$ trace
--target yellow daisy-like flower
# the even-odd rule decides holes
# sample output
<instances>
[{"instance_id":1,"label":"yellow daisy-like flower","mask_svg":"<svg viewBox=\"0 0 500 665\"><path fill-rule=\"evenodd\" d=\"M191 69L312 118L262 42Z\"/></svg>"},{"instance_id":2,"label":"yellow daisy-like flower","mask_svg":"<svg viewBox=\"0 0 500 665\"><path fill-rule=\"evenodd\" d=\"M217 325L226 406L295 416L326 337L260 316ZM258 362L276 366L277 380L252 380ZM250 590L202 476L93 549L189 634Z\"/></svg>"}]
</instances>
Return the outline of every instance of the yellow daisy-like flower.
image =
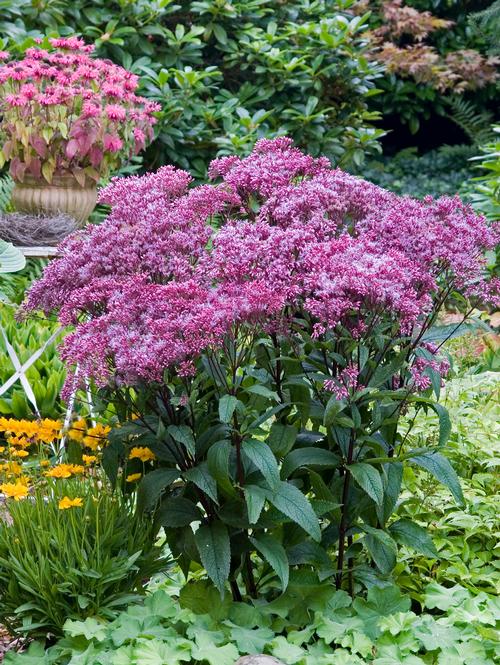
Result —
<instances>
[{"instance_id":1,"label":"yellow daisy-like flower","mask_svg":"<svg viewBox=\"0 0 500 665\"><path fill-rule=\"evenodd\" d=\"M86 435L83 439L83 444L88 447L93 451L97 450L100 445L104 445L107 441L107 436L111 429L109 426L105 426L99 423L95 426L88 429Z\"/></svg>"},{"instance_id":2,"label":"yellow daisy-like flower","mask_svg":"<svg viewBox=\"0 0 500 665\"><path fill-rule=\"evenodd\" d=\"M87 428L87 424L85 419L81 418L74 422L73 423L71 428L68 432L68 436L73 440L78 442L82 442L86 432Z\"/></svg>"},{"instance_id":3,"label":"yellow daisy-like flower","mask_svg":"<svg viewBox=\"0 0 500 665\"><path fill-rule=\"evenodd\" d=\"M27 497L28 493L28 489L27 485L20 482L15 483L7 483L0 485L0 491L9 498L13 498L18 501Z\"/></svg>"},{"instance_id":4,"label":"yellow daisy-like flower","mask_svg":"<svg viewBox=\"0 0 500 665\"><path fill-rule=\"evenodd\" d=\"M7 439L9 444L16 447L25 448L29 447L31 445L32 441L31 441L25 437L20 436L18 437L9 436Z\"/></svg>"},{"instance_id":5,"label":"yellow daisy-like flower","mask_svg":"<svg viewBox=\"0 0 500 665\"><path fill-rule=\"evenodd\" d=\"M135 474L131 474L126 477L126 482L132 483L137 481L142 477L142 473L133 473Z\"/></svg>"},{"instance_id":6,"label":"yellow daisy-like flower","mask_svg":"<svg viewBox=\"0 0 500 665\"><path fill-rule=\"evenodd\" d=\"M18 449L20 450L13 450L11 453L13 458L14 457L23 458L29 456L29 452L23 449Z\"/></svg>"},{"instance_id":7,"label":"yellow daisy-like flower","mask_svg":"<svg viewBox=\"0 0 500 665\"><path fill-rule=\"evenodd\" d=\"M90 465L96 462L97 462L97 457L93 455L87 455L83 454L82 457L82 459L85 464Z\"/></svg>"},{"instance_id":8,"label":"yellow daisy-like flower","mask_svg":"<svg viewBox=\"0 0 500 665\"><path fill-rule=\"evenodd\" d=\"M5 450L6 449L5 446L0 446L0 454L2 454Z\"/></svg>"},{"instance_id":9,"label":"yellow daisy-like flower","mask_svg":"<svg viewBox=\"0 0 500 665\"><path fill-rule=\"evenodd\" d=\"M54 467L49 471L44 474L48 477L59 478L68 478L74 475L80 475L84 473L84 467L80 465L68 464L63 463Z\"/></svg>"},{"instance_id":10,"label":"yellow daisy-like flower","mask_svg":"<svg viewBox=\"0 0 500 665\"><path fill-rule=\"evenodd\" d=\"M155 460L156 458L155 454L147 447L133 447L129 454L129 459L140 459L143 463L151 460Z\"/></svg>"},{"instance_id":11,"label":"yellow daisy-like flower","mask_svg":"<svg viewBox=\"0 0 500 665\"><path fill-rule=\"evenodd\" d=\"M81 507L83 504L83 499L79 497L72 499L67 496L60 500L58 506L60 510L69 509L75 507Z\"/></svg>"},{"instance_id":12,"label":"yellow daisy-like flower","mask_svg":"<svg viewBox=\"0 0 500 665\"><path fill-rule=\"evenodd\" d=\"M14 461L10 462L6 462L2 465L0 465L0 468L8 475L12 475L16 476L20 474L22 472L22 468L20 464Z\"/></svg>"},{"instance_id":13,"label":"yellow daisy-like flower","mask_svg":"<svg viewBox=\"0 0 500 665\"><path fill-rule=\"evenodd\" d=\"M40 466L42 467L46 467L50 466L50 461L46 459L44 459L40 461Z\"/></svg>"}]
</instances>

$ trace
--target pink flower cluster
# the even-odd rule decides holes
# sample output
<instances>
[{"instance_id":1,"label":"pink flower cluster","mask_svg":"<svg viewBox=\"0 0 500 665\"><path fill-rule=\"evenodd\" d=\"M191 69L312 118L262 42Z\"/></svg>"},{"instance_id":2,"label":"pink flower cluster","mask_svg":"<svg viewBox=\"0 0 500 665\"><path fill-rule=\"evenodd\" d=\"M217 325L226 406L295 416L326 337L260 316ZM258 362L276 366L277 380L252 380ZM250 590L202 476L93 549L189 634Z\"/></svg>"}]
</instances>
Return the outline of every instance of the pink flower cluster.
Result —
<instances>
[{"instance_id":1,"label":"pink flower cluster","mask_svg":"<svg viewBox=\"0 0 500 665\"><path fill-rule=\"evenodd\" d=\"M183 374L191 372L200 353L222 347L226 338L244 330L265 334L276 330L291 335L298 325L306 326L312 335L349 334L361 340L382 320L396 336L418 336L423 321L455 286L470 294L491 295L495 285L484 280L483 252L497 243L500 228L490 226L456 198L419 201L400 197L329 166L326 160L313 158L295 149L288 138L260 141L248 158L228 157L213 161L209 172L221 182L190 188L190 175L169 166L142 177L117 179L101 193L101 200L113 206L106 222L77 233L61 247L62 257L52 261L28 295L27 309L57 310L61 321L77 326L64 344L64 358L102 383L110 380L131 385L139 380L161 381L165 369ZM342 397L359 388L353 367L349 366L326 382L325 388ZM414 366L421 374L426 368Z\"/></svg>"},{"instance_id":2,"label":"pink flower cluster","mask_svg":"<svg viewBox=\"0 0 500 665\"><path fill-rule=\"evenodd\" d=\"M140 152L153 137L154 113L160 110L159 106L137 95L138 77L107 60L98 59L91 56L94 47L75 37L47 40L47 48L33 47L26 50L24 59L0 64L0 94L1 132L5 138L2 149L3 159L11 161L11 173L15 179L22 180L26 172L37 178L72 172L82 180L86 176L97 180L101 174L119 162L120 154L132 154Z\"/></svg>"}]
</instances>

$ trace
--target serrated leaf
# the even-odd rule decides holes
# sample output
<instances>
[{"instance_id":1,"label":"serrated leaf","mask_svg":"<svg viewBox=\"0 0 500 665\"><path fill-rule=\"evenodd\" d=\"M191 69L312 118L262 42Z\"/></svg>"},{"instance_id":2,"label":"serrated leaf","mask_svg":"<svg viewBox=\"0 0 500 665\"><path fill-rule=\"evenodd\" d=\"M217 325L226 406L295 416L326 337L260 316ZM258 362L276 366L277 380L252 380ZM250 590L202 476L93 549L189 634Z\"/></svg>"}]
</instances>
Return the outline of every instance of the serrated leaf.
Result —
<instances>
[{"instance_id":1,"label":"serrated leaf","mask_svg":"<svg viewBox=\"0 0 500 665\"><path fill-rule=\"evenodd\" d=\"M202 563L208 575L218 589L221 595L224 595L225 584L228 579L230 570L230 560L231 556L229 535L225 526L222 522L217 521L210 524L200 526L195 535L195 541L200 557Z\"/></svg>"},{"instance_id":2,"label":"serrated leaf","mask_svg":"<svg viewBox=\"0 0 500 665\"><path fill-rule=\"evenodd\" d=\"M200 509L191 501L183 497L172 497L163 502L157 512L156 517L157 522L166 528L178 528L186 526L195 521L201 520L202 516Z\"/></svg>"},{"instance_id":3,"label":"serrated leaf","mask_svg":"<svg viewBox=\"0 0 500 665\"><path fill-rule=\"evenodd\" d=\"M288 454L285 458L282 465L281 474L282 479L286 479L296 470L301 467L310 466L322 466L326 468L334 468L338 466L339 462L339 457L330 451L310 446L312 447L295 449Z\"/></svg>"},{"instance_id":4,"label":"serrated leaf","mask_svg":"<svg viewBox=\"0 0 500 665\"><path fill-rule=\"evenodd\" d=\"M274 423L271 427L267 441L268 444L276 456L281 457L285 456L292 448L297 437L298 432L296 428L292 426L279 423Z\"/></svg>"},{"instance_id":5,"label":"serrated leaf","mask_svg":"<svg viewBox=\"0 0 500 665\"><path fill-rule=\"evenodd\" d=\"M194 456L195 452L195 442L192 430L188 426L184 425L176 426L178 425L170 425L167 429L167 431L174 440L180 443L184 446L186 450L189 454Z\"/></svg>"},{"instance_id":6,"label":"serrated leaf","mask_svg":"<svg viewBox=\"0 0 500 665\"><path fill-rule=\"evenodd\" d=\"M217 485L215 480L210 473L206 462L203 462L196 467L190 469L184 473L184 478L192 482L216 503L218 503L217 490Z\"/></svg>"},{"instance_id":7,"label":"serrated leaf","mask_svg":"<svg viewBox=\"0 0 500 665\"><path fill-rule=\"evenodd\" d=\"M262 474L271 488L276 487L280 478L278 465L275 457L272 451L266 442L261 441L254 439L244 440L242 447L242 454L252 463L253 463Z\"/></svg>"},{"instance_id":8,"label":"serrated leaf","mask_svg":"<svg viewBox=\"0 0 500 665\"><path fill-rule=\"evenodd\" d=\"M180 473L177 469L161 468L147 473L142 479L139 485L137 495L137 501L139 510L147 511L153 509L159 500L163 491L179 478Z\"/></svg>"},{"instance_id":9,"label":"serrated leaf","mask_svg":"<svg viewBox=\"0 0 500 665\"><path fill-rule=\"evenodd\" d=\"M378 505L382 505L384 498L384 492L382 479L378 470L369 464L360 462L347 467L358 484Z\"/></svg>"},{"instance_id":10,"label":"serrated leaf","mask_svg":"<svg viewBox=\"0 0 500 665\"><path fill-rule=\"evenodd\" d=\"M363 539L366 547L380 571L384 574L389 574L393 569L396 563L397 548L394 541L385 531L371 527L367 525L363 525L363 529L367 535Z\"/></svg>"},{"instance_id":11,"label":"serrated leaf","mask_svg":"<svg viewBox=\"0 0 500 665\"><path fill-rule=\"evenodd\" d=\"M301 527L315 540L319 542L321 539L321 532L319 522L309 501L299 489L287 482L281 481L275 490L268 493L268 499L277 509Z\"/></svg>"},{"instance_id":12,"label":"serrated leaf","mask_svg":"<svg viewBox=\"0 0 500 665\"><path fill-rule=\"evenodd\" d=\"M288 585L289 577L289 564L286 552L282 545L274 538L267 534L262 534L249 539L250 541L269 564L278 576L281 582L282 590L285 591Z\"/></svg>"},{"instance_id":13,"label":"serrated leaf","mask_svg":"<svg viewBox=\"0 0 500 665\"><path fill-rule=\"evenodd\" d=\"M444 456L439 453L426 453L409 458L412 462L431 473L437 480L449 488L457 503L463 505L464 499L459 479L450 462Z\"/></svg>"},{"instance_id":14,"label":"serrated leaf","mask_svg":"<svg viewBox=\"0 0 500 665\"><path fill-rule=\"evenodd\" d=\"M244 494L247 507L248 517L250 524L256 524L259 519L266 500L266 491L262 488L258 486L249 485L244 487Z\"/></svg>"},{"instance_id":15,"label":"serrated leaf","mask_svg":"<svg viewBox=\"0 0 500 665\"><path fill-rule=\"evenodd\" d=\"M220 421L226 423L230 423L238 403L238 401L236 397L232 395L224 395L219 401L219 417Z\"/></svg>"},{"instance_id":16,"label":"serrated leaf","mask_svg":"<svg viewBox=\"0 0 500 665\"><path fill-rule=\"evenodd\" d=\"M389 525L389 531L396 541L407 546L428 557L434 558L438 558L438 553L431 538L424 528L417 524L406 519L401 519Z\"/></svg>"}]
</instances>

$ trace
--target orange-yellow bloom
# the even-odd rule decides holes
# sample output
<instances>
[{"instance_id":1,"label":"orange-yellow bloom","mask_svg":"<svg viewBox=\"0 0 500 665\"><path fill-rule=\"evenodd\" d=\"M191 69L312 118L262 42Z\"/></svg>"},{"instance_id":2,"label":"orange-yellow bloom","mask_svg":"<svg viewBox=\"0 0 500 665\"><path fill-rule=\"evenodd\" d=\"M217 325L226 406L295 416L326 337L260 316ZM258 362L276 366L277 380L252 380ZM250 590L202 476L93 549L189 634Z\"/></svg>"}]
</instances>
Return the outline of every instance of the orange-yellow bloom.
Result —
<instances>
[{"instance_id":1,"label":"orange-yellow bloom","mask_svg":"<svg viewBox=\"0 0 500 665\"><path fill-rule=\"evenodd\" d=\"M48 477L59 478L68 478L74 475L80 475L84 473L84 467L80 465L70 464L66 464L62 463L54 467L49 471L44 474Z\"/></svg>"},{"instance_id":2,"label":"orange-yellow bloom","mask_svg":"<svg viewBox=\"0 0 500 665\"><path fill-rule=\"evenodd\" d=\"M74 422L73 423L72 428L68 431L68 435L72 440L80 442L82 441L85 434L87 428L87 424L85 419L81 418Z\"/></svg>"},{"instance_id":3,"label":"orange-yellow bloom","mask_svg":"<svg viewBox=\"0 0 500 665\"><path fill-rule=\"evenodd\" d=\"M81 507L83 504L83 499L79 497L72 499L67 496L60 500L58 506L60 510L69 509L75 507Z\"/></svg>"},{"instance_id":4,"label":"orange-yellow bloom","mask_svg":"<svg viewBox=\"0 0 500 665\"><path fill-rule=\"evenodd\" d=\"M132 483L137 481L142 477L142 473L133 473L135 474L131 474L126 477L126 482Z\"/></svg>"},{"instance_id":5,"label":"orange-yellow bloom","mask_svg":"<svg viewBox=\"0 0 500 665\"><path fill-rule=\"evenodd\" d=\"M82 457L83 462L88 465L95 463L97 461L97 457L94 455L89 455L83 454Z\"/></svg>"},{"instance_id":6,"label":"orange-yellow bloom","mask_svg":"<svg viewBox=\"0 0 500 665\"><path fill-rule=\"evenodd\" d=\"M46 459L44 459L40 461L40 465L41 467L45 467L50 466L50 461Z\"/></svg>"},{"instance_id":7,"label":"orange-yellow bloom","mask_svg":"<svg viewBox=\"0 0 500 665\"><path fill-rule=\"evenodd\" d=\"M12 454L13 457L23 458L29 456L29 452L23 449L18 449L20 450L12 450L11 454Z\"/></svg>"},{"instance_id":8,"label":"orange-yellow bloom","mask_svg":"<svg viewBox=\"0 0 500 665\"><path fill-rule=\"evenodd\" d=\"M143 463L151 460L155 460L156 458L155 454L147 447L133 447L129 455L129 459L140 459Z\"/></svg>"},{"instance_id":9,"label":"orange-yellow bloom","mask_svg":"<svg viewBox=\"0 0 500 665\"><path fill-rule=\"evenodd\" d=\"M12 475L16 476L20 474L22 472L22 468L21 465L14 461L10 462L5 462L4 464L0 465L0 469L4 471L7 475Z\"/></svg>"},{"instance_id":10,"label":"orange-yellow bloom","mask_svg":"<svg viewBox=\"0 0 500 665\"><path fill-rule=\"evenodd\" d=\"M0 485L0 491L8 497L13 498L17 501L26 498L28 494L28 489L27 485L20 482L15 483L7 483Z\"/></svg>"},{"instance_id":11,"label":"orange-yellow bloom","mask_svg":"<svg viewBox=\"0 0 500 665\"><path fill-rule=\"evenodd\" d=\"M83 444L88 447L92 450L97 450L99 446L101 446L105 444L107 440L107 436L111 429L109 426L104 426L98 422L95 426L88 429L86 435L83 439Z\"/></svg>"}]
</instances>

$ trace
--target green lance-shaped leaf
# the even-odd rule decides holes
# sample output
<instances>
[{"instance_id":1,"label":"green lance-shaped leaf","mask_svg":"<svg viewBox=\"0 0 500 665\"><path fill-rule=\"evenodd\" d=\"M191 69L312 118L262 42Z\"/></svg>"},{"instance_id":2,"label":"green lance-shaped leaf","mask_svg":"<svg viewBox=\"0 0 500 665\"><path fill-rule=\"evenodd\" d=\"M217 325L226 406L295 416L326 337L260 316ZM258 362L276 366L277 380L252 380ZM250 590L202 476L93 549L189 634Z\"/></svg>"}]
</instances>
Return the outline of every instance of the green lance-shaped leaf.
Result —
<instances>
[{"instance_id":1,"label":"green lance-shaped leaf","mask_svg":"<svg viewBox=\"0 0 500 665\"><path fill-rule=\"evenodd\" d=\"M250 485L244 486L244 494L247 507L248 517L250 524L257 524L266 501L266 490L258 486Z\"/></svg>"},{"instance_id":2,"label":"green lance-shaped leaf","mask_svg":"<svg viewBox=\"0 0 500 665\"><path fill-rule=\"evenodd\" d=\"M210 473L207 463L203 462L196 467L190 469L184 473L184 478L192 482L216 503L218 503L217 488L217 483Z\"/></svg>"},{"instance_id":3,"label":"green lance-shaped leaf","mask_svg":"<svg viewBox=\"0 0 500 665\"><path fill-rule=\"evenodd\" d=\"M168 432L173 439L177 442L181 443L189 454L194 456L195 452L195 442L192 431L188 426L184 425L176 426L178 425L172 425L167 428Z\"/></svg>"},{"instance_id":4,"label":"green lance-shaped leaf","mask_svg":"<svg viewBox=\"0 0 500 665\"><path fill-rule=\"evenodd\" d=\"M396 563L397 548L395 542L388 533L382 530L371 527L367 525L363 525L362 529L365 531L366 535L363 540L366 547L380 571L384 574L390 573L394 567Z\"/></svg>"},{"instance_id":5,"label":"green lance-shaped leaf","mask_svg":"<svg viewBox=\"0 0 500 665\"><path fill-rule=\"evenodd\" d=\"M376 468L366 463L356 463L348 467L349 470L357 483L378 505L382 505L384 497L383 483L379 472Z\"/></svg>"},{"instance_id":6,"label":"green lance-shaped leaf","mask_svg":"<svg viewBox=\"0 0 500 665\"><path fill-rule=\"evenodd\" d=\"M235 396L231 395L224 395L219 401L219 417L220 421L226 423L230 423L234 412L238 404L238 400Z\"/></svg>"},{"instance_id":7,"label":"green lance-shaped leaf","mask_svg":"<svg viewBox=\"0 0 500 665\"><path fill-rule=\"evenodd\" d=\"M283 591L287 589L289 578L289 564L286 552L282 545L274 538L270 535L266 534L262 534L258 536L249 539L254 546L274 570L280 579Z\"/></svg>"},{"instance_id":8,"label":"green lance-shaped leaf","mask_svg":"<svg viewBox=\"0 0 500 665\"><path fill-rule=\"evenodd\" d=\"M186 526L195 521L201 520L202 516L200 509L191 501L183 497L172 497L163 502L157 512L156 519L158 523L167 528L178 528Z\"/></svg>"},{"instance_id":9,"label":"green lance-shaped leaf","mask_svg":"<svg viewBox=\"0 0 500 665\"><path fill-rule=\"evenodd\" d=\"M390 525L389 530L390 533L396 541L428 557L434 558L438 558L438 553L430 536L424 528L417 524L407 519L400 519Z\"/></svg>"},{"instance_id":10,"label":"green lance-shaped leaf","mask_svg":"<svg viewBox=\"0 0 500 665\"><path fill-rule=\"evenodd\" d=\"M315 540L319 542L321 539L321 532L318 519L311 505L303 493L297 487L281 480L275 490L267 494L269 501L281 512L301 527Z\"/></svg>"},{"instance_id":11,"label":"green lance-shaped leaf","mask_svg":"<svg viewBox=\"0 0 500 665\"><path fill-rule=\"evenodd\" d=\"M220 592L221 597L224 593L225 584L228 579L230 570L230 560L231 556L229 535L225 526L222 522L218 521L207 525L201 525L195 534L195 542L200 556L201 562L206 570L208 575Z\"/></svg>"},{"instance_id":12,"label":"green lance-shaped leaf","mask_svg":"<svg viewBox=\"0 0 500 665\"><path fill-rule=\"evenodd\" d=\"M284 459L281 471L281 475L283 479L287 478L296 470L301 467L318 466L329 468L334 468L338 466L339 462L339 457L330 451L323 449L310 446L304 448L299 448L290 452Z\"/></svg>"},{"instance_id":13,"label":"green lance-shaped leaf","mask_svg":"<svg viewBox=\"0 0 500 665\"><path fill-rule=\"evenodd\" d=\"M464 504L464 499L459 479L450 462L444 456L439 453L430 452L414 456L410 458L412 462L423 468L433 475L437 480L449 488L457 503Z\"/></svg>"},{"instance_id":14,"label":"green lance-shaped leaf","mask_svg":"<svg viewBox=\"0 0 500 665\"><path fill-rule=\"evenodd\" d=\"M276 487L280 479L278 465L275 457L272 451L266 442L261 441L254 439L244 440L242 447L242 451L244 455L250 462L254 464L264 477L269 486L272 488Z\"/></svg>"},{"instance_id":15,"label":"green lance-shaped leaf","mask_svg":"<svg viewBox=\"0 0 500 665\"><path fill-rule=\"evenodd\" d=\"M138 508L145 511L153 509L159 500L161 495L165 489L171 485L175 480L179 478L180 473L177 469L159 468L146 474L142 479L138 487L137 500Z\"/></svg>"}]
</instances>

